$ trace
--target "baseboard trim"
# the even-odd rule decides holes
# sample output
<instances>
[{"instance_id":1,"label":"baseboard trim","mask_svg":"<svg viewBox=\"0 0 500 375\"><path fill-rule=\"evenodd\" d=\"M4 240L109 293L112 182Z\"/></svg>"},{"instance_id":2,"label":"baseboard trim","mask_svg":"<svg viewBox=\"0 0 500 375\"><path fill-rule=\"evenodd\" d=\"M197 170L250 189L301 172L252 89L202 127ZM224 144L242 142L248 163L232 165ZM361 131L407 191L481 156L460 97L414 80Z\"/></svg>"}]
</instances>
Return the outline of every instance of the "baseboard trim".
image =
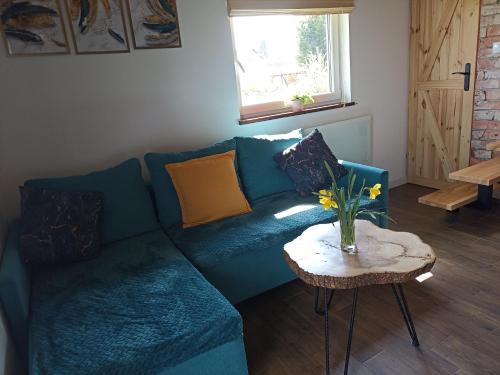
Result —
<instances>
[{"instance_id":1,"label":"baseboard trim","mask_svg":"<svg viewBox=\"0 0 500 375\"><path fill-rule=\"evenodd\" d=\"M403 177L401 178L389 181L389 188L391 189L399 186L404 185L408 182L406 177Z\"/></svg>"}]
</instances>

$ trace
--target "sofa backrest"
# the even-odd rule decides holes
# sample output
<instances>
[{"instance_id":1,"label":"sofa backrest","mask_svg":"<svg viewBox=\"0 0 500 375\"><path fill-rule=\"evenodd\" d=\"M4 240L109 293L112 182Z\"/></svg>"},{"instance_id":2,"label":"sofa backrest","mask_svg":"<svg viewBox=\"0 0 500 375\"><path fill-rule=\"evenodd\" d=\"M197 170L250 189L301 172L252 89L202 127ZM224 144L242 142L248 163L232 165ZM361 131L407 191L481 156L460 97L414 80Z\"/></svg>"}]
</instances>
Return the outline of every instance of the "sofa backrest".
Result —
<instances>
[{"instance_id":1,"label":"sofa backrest","mask_svg":"<svg viewBox=\"0 0 500 375\"><path fill-rule=\"evenodd\" d=\"M237 156L235 164L242 188L247 197L251 201L277 193L294 190L294 185L285 172L281 170L273 158L275 154L298 142L302 137L302 131L299 129L286 134L250 137L237 137L197 150L180 152L158 153L149 153L144 156L145 161L150 173L158 216L162 227L166 230L175 225L182 223L182 213L175 188L169 175L165 168L165 164L182 162L192 159L236 150Z\"/></svg>"}]
</instances>

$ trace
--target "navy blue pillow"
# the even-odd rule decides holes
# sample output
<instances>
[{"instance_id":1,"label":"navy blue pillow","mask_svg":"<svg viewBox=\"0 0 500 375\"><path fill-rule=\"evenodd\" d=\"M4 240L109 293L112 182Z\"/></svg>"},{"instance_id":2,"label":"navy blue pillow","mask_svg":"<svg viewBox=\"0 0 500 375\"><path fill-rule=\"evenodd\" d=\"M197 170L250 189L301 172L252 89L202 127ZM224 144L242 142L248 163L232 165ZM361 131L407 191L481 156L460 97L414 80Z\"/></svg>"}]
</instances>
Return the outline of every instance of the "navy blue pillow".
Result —
<instances>
[{"instance_id":1,"label":"navy blue pillow","mask_svg":"<svg viewBox=\"0 0 500 375\"><path fill-rule=\"evenodd\" d=\"M50 189L62 191L98 191L104 193L104 211L101 229L102 243L106 244L158 229L159 225L157 219L151 195L143 179L139 160L134 158L126 161L114 167L105 170L93 172L86 175L30 180L25 182L25 186L36 188Z\"/></svg>"},{"instance_id":2,"label":"navy blue pillow","mask_svg":"<svg viewBox=\"0 0 500 375\"><path fill-rule=\"evenodd\" d=\"M100 254L100 223L103 211L103 194L99 192L62 191L24 187L20 187L21 199L21 216L19 240L20 255L25 262L30 265L38 265L58 263L66 263L90 259Z\"/></svg>"},{"instance_id":3,"label":"navy blue pillow","mask_svg":"<svg viewBox=\"0 0 500 375\"><path fill-rule=\"evenodd\" d=\"M324 140L322 135L316 128L313 132L296 144L283 151L276 154L274 158L280 167L290 178L294 182L296 190L301 196L307 196L314 192L324 188L332 182L329 174L325 166L325 160L329 164L337 181L348 173L346 169L340 164L335 156Z\"/></svg>"}]
</instances>

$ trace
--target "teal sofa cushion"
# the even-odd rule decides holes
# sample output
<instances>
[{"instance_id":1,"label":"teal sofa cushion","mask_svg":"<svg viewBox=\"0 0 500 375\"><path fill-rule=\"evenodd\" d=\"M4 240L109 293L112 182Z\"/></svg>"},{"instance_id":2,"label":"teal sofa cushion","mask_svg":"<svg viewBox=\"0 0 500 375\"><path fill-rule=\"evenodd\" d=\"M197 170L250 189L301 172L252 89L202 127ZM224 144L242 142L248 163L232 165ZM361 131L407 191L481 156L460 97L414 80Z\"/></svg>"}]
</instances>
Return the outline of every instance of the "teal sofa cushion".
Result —
<instances>
[{"instance_id":1,"label":"teal sofa cushion","mask_svg":"<svg viewBox=\"0 0 500 375\"><path fill-rule=\"evenodd\" d=\"M224 344L216 348L201 354L186 361L174 367L172 367L158 373L158 375L248 375L248 370L246 361L246 357L243 339L241 336L240 338Z\"/></svg>"},{"instance_id":2,"label":"teal sofa cushion","mask_svg":"<svg viewBox=\"0 0 500 375\"><path fill-rule=\"evenodd\" d=\"M232 303L236 303L293 279L295 276L285 262L282 253L284 244L292 240L303 232L308 226L332 221L332 212L324 210L315 197L300 197L296 192L285 192L260 199L254 203L252 213L184 230L179 226L171 227L168 234L172 240L186 256L216 288L220 290ZM362 206L375 208L379 207L380 202L362 198Z\"/></svg>"},{"instance_id":3,"label":"teal sofa cushion","mask_svg":"<svg viewBox=\"0 0 500 375\"><path fill-rule=\"evenodd\" d=\"M274 160L274 155L283 151L301 140L301 131L296 131L291 133L279 136L274 136L266 137L262 136L256 137L236 137L237 151L237 157L240 175L246 196L252 202L260 198L268 196L277 193L294 190L295 187L293 182Z\"/></svg>"},{"instance_id":4,"label":"teal sofa cushion","mask_svg":"<svg viewBox=\"0 0 500 375\"><path fill-rule=\"evenodd\" d=\"M138 159L131 159L106 170L94 172L86 175L67 177L30 180L24 184L28 187L62 190L91 191L98 191L104 194L104 206L101 224L101 242L105 244L154 230L159 227L154 208L152 198L142 177L141 166Z\"/></svg>"},{"instance_id":5,"label":"teal sofa cushion","mask_svg":"<svg viewBox=\"0 0 500 375\"><path fill-rule=\"evenodd\" d=\"M225 344L242 338L242 321L237 311L186 259L172 244L163 231L159 230L106 246L99 258L68 266L49 269L34 276L31 304L30 335L30 374L157 374Z\"/></svg>"},{"instance_id":6,"label":"teal sofa cushion","mask_svg":"<svg viewBox=\"0 0 500 375\"><path fill-rule=\"evenodd\" d=\"M192 159L226 152L237 149L235 140L231 139L200 150L190 151L175 153L147 153L144 158L150 172L155 198L159 219L164 229L168 229L171 226L182 222L182 213L175 188L169 175L165 168L165 164L181 162Z\"/></svg>"}]
</instances>

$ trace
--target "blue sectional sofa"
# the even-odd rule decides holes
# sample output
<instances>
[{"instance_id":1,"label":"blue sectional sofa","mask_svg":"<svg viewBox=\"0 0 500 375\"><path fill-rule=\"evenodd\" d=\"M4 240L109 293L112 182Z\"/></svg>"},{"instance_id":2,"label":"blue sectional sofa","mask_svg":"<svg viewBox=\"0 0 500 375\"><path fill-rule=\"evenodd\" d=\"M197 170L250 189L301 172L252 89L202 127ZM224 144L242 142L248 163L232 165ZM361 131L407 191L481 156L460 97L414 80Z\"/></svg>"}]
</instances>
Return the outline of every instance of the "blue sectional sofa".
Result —
<instances>
[{"instance_id":1,"label":"blue sectional sofa","mask_svg":"<svg viewBox=\"0 0 500 375\"><path fill-rule=\"evenodd\" d=\"M275 181L287 182L278 186L268 181L261 185L247 173L248 160L239 159L237 166L243 188L252 205L252 213L182 230L178 203L166 177L160 168L167 162L179 161L237 148L237 140L230 140L200 151L176 154L148 154L145 158L151 173L154 193L146 199L141 186L136 186L140 198L123 192L123 199L132 201L132 210L139 211L138 202L155 205L161 226L157 222L144 225L136 232L124 225L115 226L110 218L118 214L122 221L131 213L123 212L123 200L118 199L111 188L107 193L115 199L105 209L105 241L100 257L88 261L33 271L26 269L18 254L16 224L11 227L0 267L0 299L15 343L30 374L162 374L166 375L195 374L239 375L248 374L243 341L242 319L233 305L237 303L294 279L295 275L287 266L282 255L283 245L297 236L309 226L330 221L332 212L325 212L314 197L300 197L293 190L293 186L280 175ZM388 174L385 170L343 161L345 166L370 184L380 183L388 187ZM73 188L92 189L87 179L40 180L30 183L39 186ZM385 188L381 197L375 201L364 199L362 204L387 213L388 194ZM110 178L104 170L98 177L104 191L118 180L127 182L126 174ZM268 164L269 173L284 173L278 168ZM388 223L380 217L378 224L385 227ZM133 173L137 174L137 161L133 161Z\"/></svg>"}]
</instances>

